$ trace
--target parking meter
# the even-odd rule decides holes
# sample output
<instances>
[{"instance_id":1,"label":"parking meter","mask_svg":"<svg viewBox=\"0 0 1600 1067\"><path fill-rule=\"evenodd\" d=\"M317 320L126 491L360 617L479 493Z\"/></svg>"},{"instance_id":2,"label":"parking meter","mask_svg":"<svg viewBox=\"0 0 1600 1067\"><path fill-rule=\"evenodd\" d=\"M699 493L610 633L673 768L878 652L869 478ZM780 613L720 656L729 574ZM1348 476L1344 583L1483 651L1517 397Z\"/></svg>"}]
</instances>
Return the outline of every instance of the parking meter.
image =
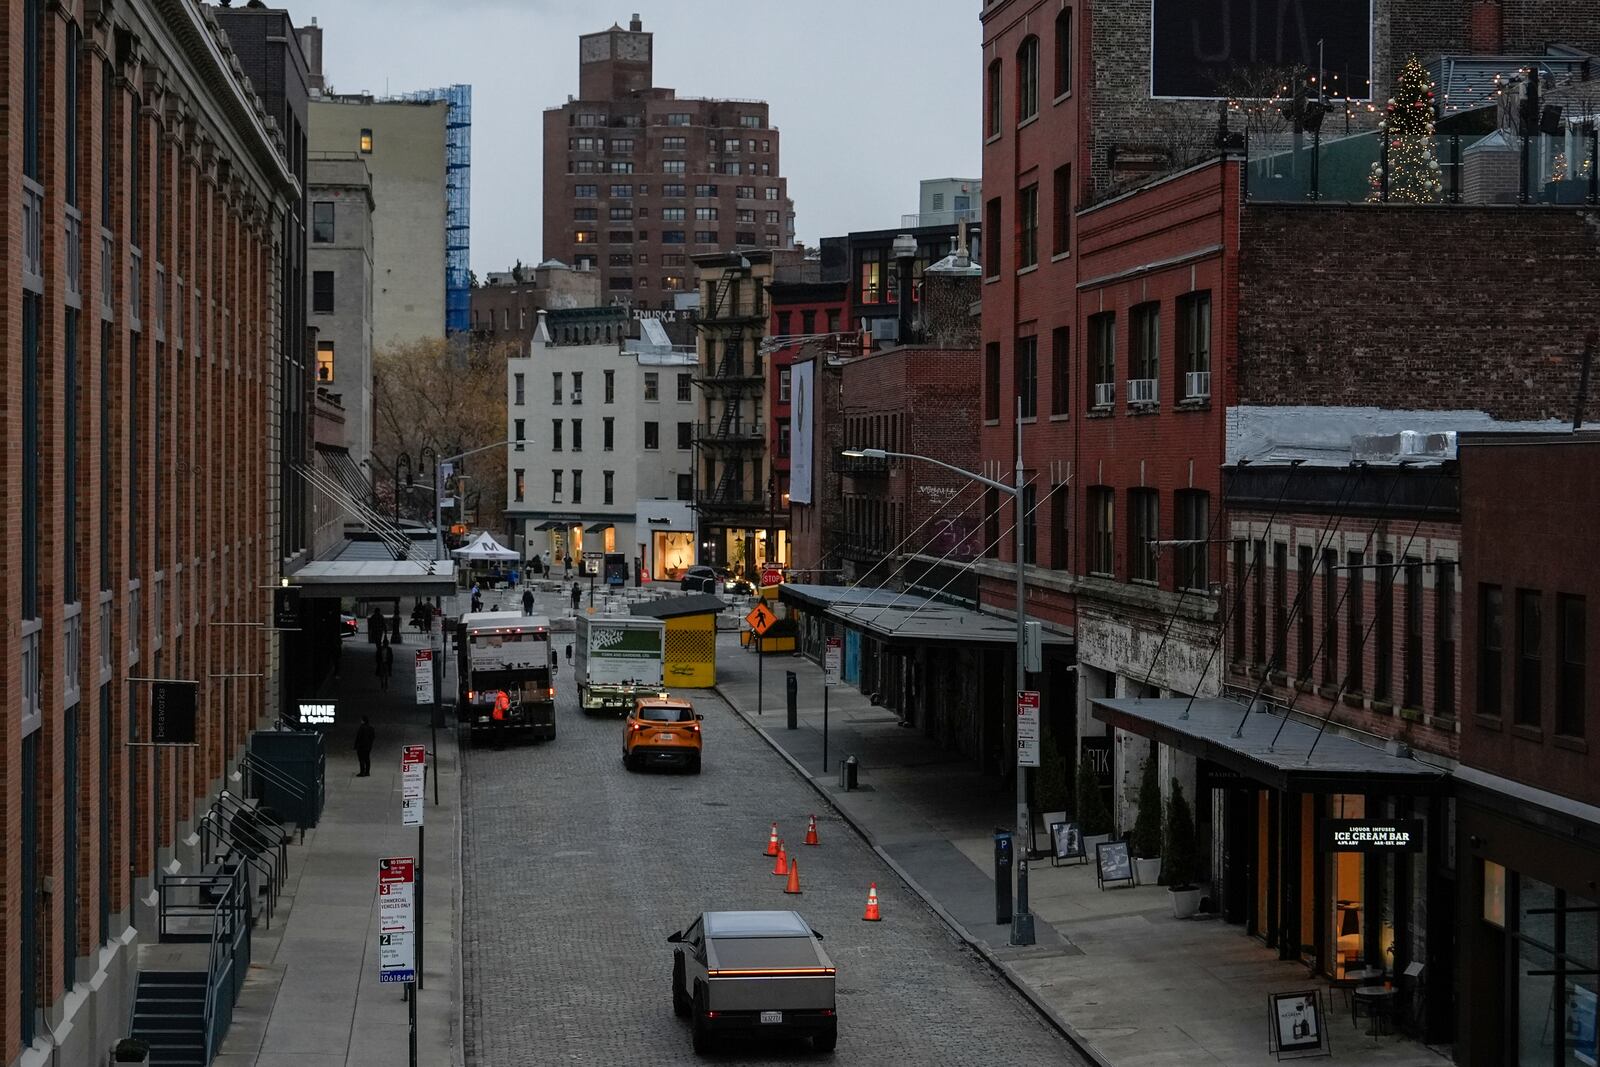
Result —
<instances>
[{"instance_id":1,"label":"parking meter","mask_svg":"<svg viewBox=\"0 0 1600 1067\"><path fill-rule=\"evenodd\" d=\"M797 680L796 673L789 670L786 674L787 729L792 730L797 729Z\"/></svg>"},{"instance_id":2,"label":"parking meter","mask_svg":"<svg viewBox=\"0 0 1600 1067\"><path fill-rule=\"evenodd\" d=\"M1003 926L1012 922L1012 880L1011 871L1013 860L1013 836L1010 831L997 829L993 835L994 849L994 867L996 923Z\"/></svg>"}]
</instances>

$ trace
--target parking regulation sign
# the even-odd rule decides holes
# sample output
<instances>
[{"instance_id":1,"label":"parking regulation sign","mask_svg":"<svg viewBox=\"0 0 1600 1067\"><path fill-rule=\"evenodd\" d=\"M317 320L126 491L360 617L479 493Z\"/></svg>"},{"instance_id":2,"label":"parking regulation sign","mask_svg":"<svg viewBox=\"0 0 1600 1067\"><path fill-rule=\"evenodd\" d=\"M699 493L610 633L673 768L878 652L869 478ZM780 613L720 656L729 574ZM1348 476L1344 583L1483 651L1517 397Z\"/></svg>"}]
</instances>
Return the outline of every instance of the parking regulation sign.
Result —
<instances>
[{"instance_id":1,"label":"parking regulation sign","mask_svg":"<svg viewBox=\"0 0 1600 1067\"><path fill-rule=\"evenodd\" d=\"M379 898L379 945L380 981L384 983L415 982L415 915L414 884L415 866L413 857L392 857L380 860L378 892Z\"/></svg>"},{"instance_id":2,"label":"parking regulation sign","mask_svg":"<svg viewBox=\"0 0 1600 1067\"><path fill-rule=\"evenodd\" d=\"M843 642L841 638L831 637L826 639L824 662L825 680L825 685L830 686L838 685L840 681L843 655Z\"/></svg>"},{"instance_id":3,"label":"parking regulation sign","mask_svg":"<svg viewBox=\"0 0 1600 1067\"><path fill-rule=\"evenodd\" d=\"M415 654L415 692L417 705L429 705L433 703L433 649L419 649Z\"/></svg>"},{"instance_id":4,"label":"parking regulation sign","mask_svg":"<svg viewBox=\"0 0 1600 1067\"><path fill-rule=\"evenodd\" d=\"M1017 697L1017 730L1018 766L1036 768L1040 766L1040 694L1036 691L1020 691Z\"/></svg>"},{"instance_id":5,"label":"parking regulation sign","mask_svg":"<svg viewBox=\"0 0 1600 1067\"><path fill-rule=\"evenodd\" d=\"M402 751L402 826L422 826L424 822L425 770L426 748L421 745L408 745Z\"/></svg>"}]
</instances>

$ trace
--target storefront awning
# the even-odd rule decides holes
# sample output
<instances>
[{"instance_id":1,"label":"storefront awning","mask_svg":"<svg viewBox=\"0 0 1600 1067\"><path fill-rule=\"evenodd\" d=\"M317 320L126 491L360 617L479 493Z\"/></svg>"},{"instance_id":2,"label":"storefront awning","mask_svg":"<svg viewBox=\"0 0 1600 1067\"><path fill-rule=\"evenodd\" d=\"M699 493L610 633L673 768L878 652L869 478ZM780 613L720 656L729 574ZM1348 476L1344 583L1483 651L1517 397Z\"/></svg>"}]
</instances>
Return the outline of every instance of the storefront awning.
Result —
<instances>
[{"instance_id":1,"label":"storefront awning","mask_svg":"<svg viewBox=\"0 0 1600 1067\"><path fill-rule=\"evenodd\" d=\"M1017 624L1011 619L912 594L883 589L786 583L780 588L779 601L824 614L828 618L890 643L920 644L929 642L978 643L1015 646ZM1051 649L1067 649L1073 646L1072 637L1045 630L1041 642Z\"/></svg>"},{"instance_id":2,"label":"storefront awning","mask_svg":"<svg viewBox=\"0 0 1600 1067\"><path fill-rule=\"evenodd\" d=\"M451 595L456 591L454 561L406 560L385 560L325 560L308 563L292 575L291 582L304 589L305 595L314 597L369 598L423 597Z\"/></svg>"},{"instance_id":3,"label":"storefront awning","mask_svg":"<svg viewBox=\"0 0 1600 1067\"><path fill-rule=\"evenodd\" d=\"M566 529L566 524L548 520L534 527L534 532L547 532L560 529Z\"/></svg>"},{"instance_id":4,"label":"storefront awning","mask_svg":"<svg viewBox=\"0 0 1600 1067\"><path fill-rule=\"evenodd\" d=\"M586 532L593 533L602 532L606 530L614 528L614 524L610 522L595 522L587 527Z\"/></svg>"},{"instance_id":5,"label":"storefront awning","mask_svg":"<svg viewBox=\"0 0 1600 1067\"><path fill-rule=\"evenodd\" d=\"M1326 730L1318 737L1318 724L1276 713L1271 707L1246 714L1244 705L1232 699L1211 698L1113 699L1097 698L1092 701L1092 715L1107 724L1160 742L1274 788L1296 792L1351 792L1430 793L1442 787L1447 777L1444 769Z\"/></svg>"}]
</instances>

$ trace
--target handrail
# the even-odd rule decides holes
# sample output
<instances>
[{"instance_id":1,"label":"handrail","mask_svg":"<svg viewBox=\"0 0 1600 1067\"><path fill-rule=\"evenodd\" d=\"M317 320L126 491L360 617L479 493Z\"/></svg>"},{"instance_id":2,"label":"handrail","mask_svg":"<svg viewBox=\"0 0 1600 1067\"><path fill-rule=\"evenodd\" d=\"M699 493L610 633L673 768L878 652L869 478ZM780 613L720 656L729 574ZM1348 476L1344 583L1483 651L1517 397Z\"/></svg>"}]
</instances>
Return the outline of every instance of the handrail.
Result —
<instances>
[{"instance_id":1,"label":"handrail","mask_svg":"<svg viewBox=\"0 0 1600 1067\"><path fill-rule=\"evenodd\" d=\"M231 1017L249 960L249 902L246 896L247 883L241 866L228 880L228 888L212 909L212 933L208 956L206 993L203 1017L206 1063L211 1062L231 1022Z\"/></svg>"},{"instance_id":2,"label":"handrail","mask_svg":"<svg viewBox=\"0 0 1600 1067\"><path fill-rule=\"evenodd\" d=\"M206 855L218 862L226 862L229 856L238 856L263 875L267 896L267 925L270 929L272 914L285 877L286 867L239 848L236 843L226 840L231 831L226 822L215 809L210 809L201 815L202 847ZM222 857L214 857L210 846L213 835L227 848Z\"/></svg>"},{"instance_id":3,"label":"handrail","mask_svg":"<svg viewBox=\"0 0 1600 1067\"><path fill-rule=\"evenodd\" d=\"M257 819L268 825L274 832L274 836L265 842L277 853L280 862L286 870L287 862L287 835L281 822L268 814L261 807L251 807L224 789L219 794L213 807L226 804L230 813L230 819L243 817L247 820L248 828L254 833L258 828L254 825Z\"/></svg>"},{"instance_id":4,"label":"handrail","mask_svg":"<svg viewBox=\"0 0 1600 1067\"><path fill-rule=\"evenodd\" d=\"M276 786L285 790L296 800L304 800L306 795L300 784L294 781L277 768L246 750L239 765L251 773L260 774Z\"/></svg>"}]
</instances>

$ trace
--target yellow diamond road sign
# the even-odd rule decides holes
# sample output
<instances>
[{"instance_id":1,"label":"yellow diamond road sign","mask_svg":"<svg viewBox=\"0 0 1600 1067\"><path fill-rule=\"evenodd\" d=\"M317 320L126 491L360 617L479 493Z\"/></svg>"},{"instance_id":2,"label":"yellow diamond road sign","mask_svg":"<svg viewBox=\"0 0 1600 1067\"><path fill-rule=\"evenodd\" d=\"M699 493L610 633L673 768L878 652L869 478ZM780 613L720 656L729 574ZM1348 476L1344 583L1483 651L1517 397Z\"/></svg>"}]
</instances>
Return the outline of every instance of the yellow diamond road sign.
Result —
<instances>
[{"instance_id":1,"label":"yellow diamond road sign","mask_svg":"<svg viewBox=\"0 0 1600 1067\"><path fill-rule=\"evenodd\" d=\"M761 601L746 615L745 620L756 635L763 636L776 622L777 618L765 601Z\"/></svg>"}]
</instances>

